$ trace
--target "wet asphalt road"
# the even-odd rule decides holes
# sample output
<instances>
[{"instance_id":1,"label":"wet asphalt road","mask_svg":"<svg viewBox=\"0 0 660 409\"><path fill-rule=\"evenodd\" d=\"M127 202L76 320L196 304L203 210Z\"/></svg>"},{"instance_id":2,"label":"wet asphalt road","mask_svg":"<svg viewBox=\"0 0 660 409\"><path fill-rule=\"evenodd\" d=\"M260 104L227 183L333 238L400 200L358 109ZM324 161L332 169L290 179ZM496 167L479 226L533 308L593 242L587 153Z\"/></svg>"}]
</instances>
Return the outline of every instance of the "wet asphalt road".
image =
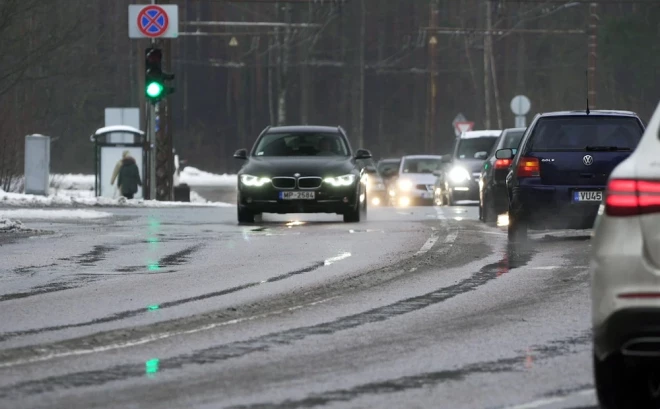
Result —
<instances>
[{"instance_id":1,"label":"wet asphalt road","mask_svg":"<svg viewBox=\"0 0 660 409\"><path fill-rule=\"evenodd\" d=\"M589 232L533 233L529 243L514 247L508 245L504 228L478 223L476 207L438 207L370 209L368 222L344 225L337 216L313 215L292 217L269 215L253 226L237 226L234 208L106 209L114 217L87 221L23 221L31 228L49 230L45 235L0 236L0 408L470 408L560 409L596 408L591 375L588 275Z\"/></svg>"}]
</instances>

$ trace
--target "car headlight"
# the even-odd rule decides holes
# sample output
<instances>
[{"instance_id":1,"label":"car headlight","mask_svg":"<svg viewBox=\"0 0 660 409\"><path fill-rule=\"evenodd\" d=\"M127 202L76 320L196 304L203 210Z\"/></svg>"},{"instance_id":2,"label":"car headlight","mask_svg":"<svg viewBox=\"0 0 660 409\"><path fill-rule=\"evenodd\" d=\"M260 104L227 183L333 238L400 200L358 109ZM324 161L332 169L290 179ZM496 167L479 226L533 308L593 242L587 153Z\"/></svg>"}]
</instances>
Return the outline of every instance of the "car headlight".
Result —
<instances>
[{"instance_id":1,"label":"car headlight","mask_svg":"<svg viewBox=\"0 0 660 409\"><path fill-rule=\"evenodd\" d=\"M271 181L271 179L266 177L259 177L251 175L243 174L245 175L241 175L240 180L241 178L241 183L245 185L246 186L256 187L260 187Z\"/></svg>"},{"instance_id":2,"label":"car headlight","mask_svg":"<svg viewBox=\"0 0 660 409\"><path fill-rule=\"evenodd\" d=\"M412 190L413 184L410 180L406 180L404 180L406 179L400 180L397 182L398 188L402 191L408 191Z\"/></svg>"},{"instance_id":3,"label":"car headlight","mask_svg":"<svg viewBox=\"0 0 660 409\"><path fill-rule=\"evenodd\" d=\"M449 176L451 180L455 183L461 183L470 179L470 175L468 171L465 169L461 167L455 167L450 171Z\"/></svg>"},{"instance_id":4,"label":"car headlight","mask_svg":"<svg viewBox=\"0 0 660 409\"><path fill-rule=\"evenodd\" d=\"M329 184L335 187L347 186L351 186L355 181L356 180L356 176L352 174L348 174L346 175L335 177L328 177L324 179L324 182Z\"/></svg>"}]
</instances>

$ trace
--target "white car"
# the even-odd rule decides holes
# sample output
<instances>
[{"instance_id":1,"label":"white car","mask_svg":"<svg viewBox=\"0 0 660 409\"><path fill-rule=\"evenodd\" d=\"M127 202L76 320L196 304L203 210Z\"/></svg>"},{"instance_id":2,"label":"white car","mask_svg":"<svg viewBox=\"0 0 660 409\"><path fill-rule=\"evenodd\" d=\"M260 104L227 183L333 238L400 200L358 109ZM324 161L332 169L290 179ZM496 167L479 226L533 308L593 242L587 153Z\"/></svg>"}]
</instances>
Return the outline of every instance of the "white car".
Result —
<instances>
[{"instance_id":1,"label":"white car","mask_svg":"<svg viewBox=\"0 0 660 409\"><path fill-rule=\"evenodd\" d=\"M390 198L394 205L400 206L419 205L421 204L432 205L434 196L434 186L437 176L433 173L440 169L443 165L442 156L438 155L410 155L402 157L399 172L399 176L394 187L390 191Z\"/></svg>"},{"instance_id":2,"label":"white car","mask_svg":"<svg viewBox=\"0 0 660 409\"><path fill-rule=\"evenodd\" d=\"M591 275L594 370L596 390L601 406L606 409L625 408L657 408L660 393L660 110L659 104L635 151L614 169L610 176L605 196L594 225L592 244Z\"/></svg>"}]
</instances>

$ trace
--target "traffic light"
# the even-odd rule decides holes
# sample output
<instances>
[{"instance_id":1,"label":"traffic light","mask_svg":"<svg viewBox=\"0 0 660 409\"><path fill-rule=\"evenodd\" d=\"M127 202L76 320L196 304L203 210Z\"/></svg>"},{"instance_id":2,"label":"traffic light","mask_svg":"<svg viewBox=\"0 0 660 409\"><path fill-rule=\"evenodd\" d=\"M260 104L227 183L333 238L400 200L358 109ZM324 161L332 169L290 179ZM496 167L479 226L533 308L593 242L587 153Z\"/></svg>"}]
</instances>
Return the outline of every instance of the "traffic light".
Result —
<instances>
[{"instance_id":1,"label":"traffic light","mask_svg":"<svg viewBox=\"0 0 660 409\"><path fill-rule=\"evenodd\" d=\"M153 103L157 102L162 98L174 92L174 88L165 83L174 79L174 74L162 72L162 50L157 48L147 48L145 51L145 93L147 98Z\"/></svg>"}]
</instances>

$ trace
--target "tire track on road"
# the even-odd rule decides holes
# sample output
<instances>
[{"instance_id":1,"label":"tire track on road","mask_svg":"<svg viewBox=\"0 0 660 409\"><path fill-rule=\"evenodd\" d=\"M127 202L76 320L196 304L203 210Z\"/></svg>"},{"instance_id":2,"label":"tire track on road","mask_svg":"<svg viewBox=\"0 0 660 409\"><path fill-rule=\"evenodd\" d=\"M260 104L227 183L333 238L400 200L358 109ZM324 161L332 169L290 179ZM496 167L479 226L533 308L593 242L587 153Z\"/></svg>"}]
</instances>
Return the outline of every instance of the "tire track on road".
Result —
<instances>
[{"instance_id":1,"label":"tire track on road","mask_svg":"<svg viewBox=\"0 0 660 409\"><path fill-rule=\"evenodd\" d=\"M484 266L477 272L455 284L418 296L408 298L363 312L339 318L328 322L271 333L243 341L238 341L164 359L160 361L160 370L179 369L188 364L211 364L257 352L265 352L276 346L289 345L312 336L328 335L369 324L380 322L417 311L474 290L497 278L503 267L501 261ZM145 375L141 365L119 365L102 370L81 372L20 383L11 387L0 388L0 397L17 391L28 394L62 388L66 389L84 386L102 385L108 382L136 377ZM531 260L532 253L521 256L516 265L506 265L507 269L522 267ZM11 349L3 353L6 361L15 356ZM4 367L22 363L6 362ZM72 350L60 356L73 355ZM117 345L117 348L132 346L128 345L123 346ZM42 357L47 360L52 357ZM89 353L96 352L90 349Z\"/></svg>"}]
</instances>

